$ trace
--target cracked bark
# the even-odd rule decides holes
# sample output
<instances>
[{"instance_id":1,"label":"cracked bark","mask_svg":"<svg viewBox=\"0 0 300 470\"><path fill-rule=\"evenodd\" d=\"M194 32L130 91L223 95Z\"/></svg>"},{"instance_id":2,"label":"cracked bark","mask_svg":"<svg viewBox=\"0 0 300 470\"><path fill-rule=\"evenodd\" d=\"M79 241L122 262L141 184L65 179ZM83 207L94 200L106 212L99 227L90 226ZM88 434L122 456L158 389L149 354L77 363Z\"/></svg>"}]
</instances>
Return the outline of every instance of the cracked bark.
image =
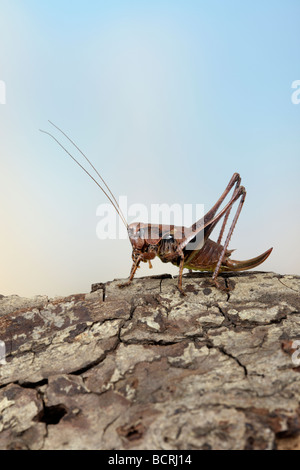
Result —
<instances>
[{"instance_id":1,"label":"cracked bark","mask_svg":"<svg viewBox=\"0 0 300 470\"><path fill-rule=\"evenodd\" d=\"M184 287L188 295L182 299L176 287L176 281L167 275L136 279L130 287L122 289L117 288L118 281L94 284L91 293L53 299L43 296L27 299L16 296L0 297L0 339L6 345L6 364L0 365L0 449L269 449L300 448L300 367L292 358L295 348L293 341L300 339L300 278L296 276L282 276L272 273L253 272L224 275L224 283L232 288L229 294L219 291L212 286L207 274L188 274L184 276Z\"/></svg>"}]
</instances>

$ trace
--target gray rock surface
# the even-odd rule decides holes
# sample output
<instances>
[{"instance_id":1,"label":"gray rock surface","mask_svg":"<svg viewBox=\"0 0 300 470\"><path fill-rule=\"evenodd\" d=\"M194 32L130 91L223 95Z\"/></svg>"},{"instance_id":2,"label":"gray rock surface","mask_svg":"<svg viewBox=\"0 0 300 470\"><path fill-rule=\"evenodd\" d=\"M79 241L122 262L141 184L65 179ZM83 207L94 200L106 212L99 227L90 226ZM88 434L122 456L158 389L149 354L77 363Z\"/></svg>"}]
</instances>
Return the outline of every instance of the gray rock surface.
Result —
<instances>
[{"instance_id":1,"label":"gray rock surface","mask_svg":"<svg viewBox=\"0 0 300 470\"><path fill-rule=\"evenodd\" d=\"M211 285L209 274L185 274L183 282L187 295L182 298L176 287L176 281L169 276L153 277L136 279L131 286L120 290L117 281L92 285L92 293L52 299L42 296L29 299L16 296L0 296L0 340L6 355L0 358L0 449L265 449L300 448L300 317L300 277L258 272L224 275L224 281L232 290L228 293L220 291Z\"/></svg>"}]
</instances>

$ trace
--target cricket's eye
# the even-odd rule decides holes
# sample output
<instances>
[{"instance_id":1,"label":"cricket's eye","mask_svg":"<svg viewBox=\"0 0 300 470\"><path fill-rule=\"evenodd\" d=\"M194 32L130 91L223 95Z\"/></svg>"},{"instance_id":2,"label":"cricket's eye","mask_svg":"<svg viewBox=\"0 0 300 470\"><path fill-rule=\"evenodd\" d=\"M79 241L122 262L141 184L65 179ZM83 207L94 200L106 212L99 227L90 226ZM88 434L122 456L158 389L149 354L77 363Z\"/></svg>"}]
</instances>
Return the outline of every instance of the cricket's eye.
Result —
<instances>
[{"instance_id":1,"label":"cricket's eye","mask_svg":"<svg viewBox=\"0 0 300 470\"><path fill-rule=\"evenodd\" d=\"M163 237L164 240L169 240L167 241L173 240L174 242L174 238L173 235L169 234L168 234L164 236Z\"/></svg>"}]
</instances>

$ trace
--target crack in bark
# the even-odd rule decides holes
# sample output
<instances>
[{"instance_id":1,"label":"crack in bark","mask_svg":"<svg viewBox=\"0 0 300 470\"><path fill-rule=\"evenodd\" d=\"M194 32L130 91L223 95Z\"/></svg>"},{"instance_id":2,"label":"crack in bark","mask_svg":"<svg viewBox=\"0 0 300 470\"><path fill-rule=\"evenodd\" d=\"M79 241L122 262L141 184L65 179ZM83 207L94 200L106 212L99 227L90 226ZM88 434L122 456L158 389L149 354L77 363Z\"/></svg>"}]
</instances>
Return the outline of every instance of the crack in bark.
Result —
<instances>
[{"instance_id":1,"label":"crack in bark","mask_svg":"<svg viewBox=\"0 0 300 470\"><path fill-rule=\"evenodd\" d=\"M217 350L226 356L234 360L238 365L238 366L242 368L244 372L244 376L247 377L248 375L248 371L246 366L235 356L231 353L230 353L222 346L218 346L213 344L213 342L209 339L208 338L206 346L210 349L215 349Z\"/></svg>"},{"instance_id":2,"label":"crack in bark","mask_svg":"<svg viewBox=\"0 0 300 470\"><path fill-rule=\"evenodd\" d=\"M245 377L249 376L248 375L247 367L243 364L242 364L240 360L232 354L226 351L224 347L222 347L218 348L220 352L221 352L225 355L231 358L243 369Z\"/></svg>"},{"instance_id":3,"label":"crack in bark","mask_svg":"<svg viewBox=\"0 0 300 470\"><path fill-rule=\"evenodd\" d=\"M218 304L216 305L215 305L224 318L224 321L221 326L231 326L234 328L238 327L237 326L237 325L229 314L223 310L219 304ZM220 328L220 326L216 327L219 328Z\"/></svg>"},{"instance_id":4,"label":"crack in bark","mask_svg":"<svg viewBox=\"0 0 300 470\"><path fill-rule=\"evenodd\" d=\"M230 288L229 284L228 279L226 276L224 279L225 280L225 284L227 289L227 303L230 299L230 294L229 290Z\"/></svg>"}]
</instances>

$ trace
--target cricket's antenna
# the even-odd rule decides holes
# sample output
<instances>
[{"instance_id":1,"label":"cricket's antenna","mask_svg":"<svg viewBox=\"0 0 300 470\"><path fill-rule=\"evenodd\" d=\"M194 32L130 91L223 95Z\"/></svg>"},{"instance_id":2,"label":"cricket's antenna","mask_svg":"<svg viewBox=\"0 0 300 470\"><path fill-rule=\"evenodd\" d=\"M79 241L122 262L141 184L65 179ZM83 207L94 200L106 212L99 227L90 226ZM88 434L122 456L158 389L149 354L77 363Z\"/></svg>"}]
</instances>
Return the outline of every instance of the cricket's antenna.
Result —
<instances>
[{"instance_id":1,"label":"cricket's antenna","mask_svg":"<svg viewBox=\"0 0 300 470\"><path fill-rule=\"evenodd\" d=\"M81 168L97 185L107 197L113 206L127 229L128 224L124 216L116 199L107 185L104 180L96 169L85 155L80 149L63 131L50 121L49 121L52 125L60 131L75 147L83 156L94 170L100 178L108 190L112 198L108 194L99 183L76 159L58 140L58 139L49 132L44 130L40 129L41 132L46 134L55 140L58 144Z\"/></svg>"}]
</instances>

